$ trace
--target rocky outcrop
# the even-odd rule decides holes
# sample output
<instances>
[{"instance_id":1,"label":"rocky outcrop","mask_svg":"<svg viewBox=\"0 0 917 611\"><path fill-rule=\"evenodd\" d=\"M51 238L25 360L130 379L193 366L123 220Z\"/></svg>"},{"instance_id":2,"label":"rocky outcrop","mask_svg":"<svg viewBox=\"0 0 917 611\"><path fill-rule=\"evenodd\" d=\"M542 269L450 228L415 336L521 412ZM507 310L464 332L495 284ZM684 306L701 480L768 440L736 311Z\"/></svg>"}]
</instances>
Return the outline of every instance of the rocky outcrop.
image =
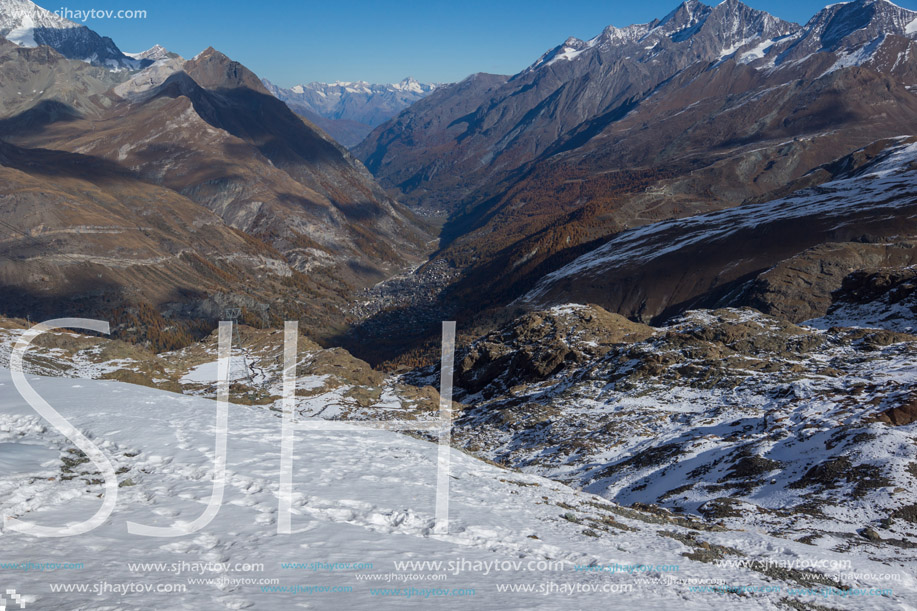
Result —
<instances>
[{"instance_id":1,"label":"rocky outcrop","mask_svg":"<svg viewBox=\"0 0 917 611\"><path fill-rule=\"evenodd\" d=\"M564 368L582 364L608 352L613 344L644 340L655 332L648 326L632 322L619 315L612 314L597 306L559 306L551 310L524 315L509 326L477 340L459 356L456 371L456 383L465 391L473 393L485 390L490 394L523 383L547 378Z\"/></svg>"},{"instance_id":2,"label":"rocky outcrop","mask_svg":"<svg viewBox=\"0 0 917 611\"><path fill-rule=\"evenodd\" d=\"M917 393L912 395L903 397L900 404L882 412L875 418L879 422L883 422L892 426L905 426L917 422Z\"/></svg>"},{"instance_id":3,"label":"rocky outcrop","mask_svg":"<svg viewBox=\"0 0 917 611\"><path fill-rule=\"evenodd\" d=\"M912 333L917 329L917 268L912 265L907 267L891 267L855 271L844 278L840 288L832 294L832 304L825 315L811 320L807 324L823 328L839 326L876 327L892 331Z\"/></svg>"},{"instance_id":4,"label":"rocky outcrop","mask_svg":"<svg viewBox=\"0 0 917 611\"><path fill-rule=\"evenodd\" d=\"M643 327L628 342L607 344L599 351L560 363L578 342L555 342L553 333L533 337L522 345L539 346L542 377L528 369L488 376L487 360L473 346L469 354L478 356L480 376L472 383L490 382L473 394L458 394L465 403L454 436L466 449L491 460L565 481L624 504L657 504L677 512L697 513L735 527L767 528L771 534L814 541L823 536L844 538L868 525L880 538L917 545L917 530L903 516L908 505L914 503L913 428L915 424L913 366L917 336L874 329L818 330L761 314L754 309L692 310L639 340ZM556 309L531 313L489 336L486 352L500 358L499 337L514 341L537 316L552 330Z\"/></svg>"},{"instance_id":5,"label":"rocky outcrop","mask_svg":"<svg viewBox=\"0 0 917 611\"><path fill-rule=\"evenodd\" d=\"M870 275L866 270L882 268L903 267L917 264L917 242L876 243L847 242L821 244L783 261L758 276L744 295L732 303L752 306L763 312L795 322L800 322L825 315L836 300L849 301L845 294L862 303L875 300L879 295L866 295L854 296L851 291L854 285L861 283L864 275ZM843 294L834 295L844 286ZM855 271L857 276L847 279Z\"/></svg>"}]
</instances>

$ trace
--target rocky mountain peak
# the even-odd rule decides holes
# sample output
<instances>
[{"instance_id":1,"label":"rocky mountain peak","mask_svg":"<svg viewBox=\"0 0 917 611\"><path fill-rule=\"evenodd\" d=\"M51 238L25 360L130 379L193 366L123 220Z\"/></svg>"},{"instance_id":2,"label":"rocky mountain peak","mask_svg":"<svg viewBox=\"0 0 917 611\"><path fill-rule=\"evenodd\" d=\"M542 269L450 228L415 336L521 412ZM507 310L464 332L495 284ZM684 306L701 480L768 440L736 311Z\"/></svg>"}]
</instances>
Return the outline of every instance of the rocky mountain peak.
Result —
<instances>
[{"instance_id":1,"label":"rocky mountain peak","mask_svg":"<svg viewBox=\"0 0 917 611\"><path fill-rule=\"evenodd\" d=\"M817 33L823 49L830 50L836 49L846 37L860 30L866 29L875 34L904 32L910 23L917 19L917 13L900 7L884 0L856 0L851 2L829 6L814 17L810 23L812 31Z\"/></svg>"},{"instance_id":2,"label":"rocky mountain peak","mask_svg":"<svg viewBox=\"0 0 917 611\"><path fill-rule=\"evenodd\" d=\"M458 361L457 378L464 390L477 393L490 385L490 392L497 388L509 388L521 382L542 379L573 363L581 363L607 353L611 346L618 343L644 340L653 335L654 330L646 325L634 322L594 305L569 304L543 311L526 314L505 327L491 333L475 342L462 353Z\"/></svg>"},{"instance_id":3,"label":"rocky mountain peak","mask_svg":"<svg viewBox=\"0 0 917 611\"><path fill-rule=\"evenodd\" d=\"M208 89L222 89L247 88L260 93L271 95L256 75L240 63L231 59L211 46L184 64L183 70L201 86Z\"/></svg>"},{"instance_id":4,"label":"rocky mountain peak","mask_svg":"<svg viewBox=\"0 0 917 611\"><path fill-rule=\"evenodd\" d=\"M761 40L780 38L798 31L800 26L751 7L737 0L726 0L713 8L693 0L681 4L660 20L620 28L609 25L595 38L585 41L572 37L545 54L526 71L531 71L546 66L553 65L562 60L572 60L595 53L610 54L624 60L632 60L644 63L653 61L662 50L671 48L673 42L690 62L716 60L730 55L741 48Z\"/></svg>"},{"instance_id":5,"label":"rocky mountain peak","mask_svg":"<svg viewBox=\"0 0 917 611\"><path fill-rule=\"evenodd\" d=\"M696 25L706 19L712 9L708 6L696 0L688 0L677 7L660 20L658 25L669 32L678 32Z\"/></svg>"},{"instance_id":6,"label":"rocky mountain peak","mask_svg":"<svg viewBox=\"0 0 917 611\"><path fill-rule=\"evenodd\" d=\"M726 49L734 50L757 39L765 40L781 37L799 30L800 25L782 20L766 12L755 9L737 0L726 0L712 9L698 30L698 36L710 36Z\"/></svg>"},{"instance_id":7,"label":"rocky mountain peak","mask_svg":"<svg viewBox=\"0 0 917 611\"><path fill-rule=\"evenodd\" d=\"M164 59L172 58L177 56L177 54L170 52L165 48L158 44L145 51L137 53L126 53L129 57L140 60L158 61Z\"/></svg>"},{"instance_id":8,"label":"rocky mountain peak","mask_svg":"<svg viewBox=\"0 0 917 611\"><path fill-rule=\"evenodd\" d=\"M817 52L831 52L839 54L848 54L870 44L877 45L889 35L904 36L914 38L917 34L917 12L905 9L885 0L856 0L851 2L829 5L814 15L803 27L797 39L779 53L776 63L801 60Z\"/></svg>"}]
</instances>

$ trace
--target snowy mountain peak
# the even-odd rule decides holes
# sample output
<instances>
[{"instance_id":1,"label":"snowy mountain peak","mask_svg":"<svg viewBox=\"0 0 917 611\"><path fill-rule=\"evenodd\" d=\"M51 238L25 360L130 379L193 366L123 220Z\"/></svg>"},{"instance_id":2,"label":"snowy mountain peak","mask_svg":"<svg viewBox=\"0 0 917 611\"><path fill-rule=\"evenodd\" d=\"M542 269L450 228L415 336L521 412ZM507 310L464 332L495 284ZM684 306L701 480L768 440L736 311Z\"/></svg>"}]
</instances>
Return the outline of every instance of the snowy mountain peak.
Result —
<instances>
[{"instance_id":1,"label":"snowy mountain peak","mask_svg":"<svg viewBox=\"0 0 917 611\"><path fill-rule=\"evenodd\" d=\"M263 84L274 96L282 100L296 112L315 122L339 142L347 146L356 145L375 127L397 114L418 100L430 94L437 88L438 84L422 83L410 76L395 84L374 84L364 81L337 81L332 83L312 82L305 84L298 84L290 88L281 88L264 79Z\"/></svg>"},{"instance_id":2,"label":"snowy mountain peak","mask_svg":"<svg viewBox=\"0 0 917 611\"><path fill-rule=\"evenodd\" d=\"M438 86L435 84L429 84L421 83L412 77L406 77L406 78L397 83L391 85L392 88L399 91L411 92L425 95L433 91Z\"/></svg>"},{"instance_id":3,"label":"snowy mountain peak","mask_svg":"<svg viewBox=\"0 0 917 611\"><path fill-rule=\"evenodd\" d=\"M59 16L27 0L0 0L0 35L21 46L28 47L35 47L42 44L35 39L35 31L69 29L80 27L75 23Z\"/></svg>"},{"instance_id":4,"label":"snowy mountain peak","mask_svg":"<svg viewBox=\"0 0 917 611\"><path fill-rule=\"evenodd\" d=\"M780 19L766 12L751 7L738 0L725 0L712 8L696 0L690 0L681 4L661 19L620 28L609 25L596 37L585 42L573 36L547 52L524 72L530 72L541 68L575 60L583 71L589 64L584 60L598 53L604 62L633 61L646 64L658 61L662 52L669 58L675 53L685 61L724 61L731 58L740 63L751 63L762 68L800 61L818 52L832 52L839 56L838 65L862 64L872 57L882 39L890 34L917 39L917 12L905 9L887 0L859 0L831 5L820 11L803 26Z\"/></svg>"},{"instance_id":5,"label":"snowy mountain peak","mask_svg":"<svg viewBox=\"0 0 917 611\"><path fill-rule=\"evenodd\" d=\"M739 49L762 40L776 39L798 31L800 26L794 23L784 21L766 12L755 9L737 0L726 0L712 9L699 31L702 35L706 35L722 48L721 57L729 57Z\"/></svg>"},{"instance_id":6,"label":"snowy mountain peak","mask_svg":"<svg viewBox=\"0 0 917 611\"><path fill-rule=\"evenodd\" d=\"M776 60L777 64L801 60L816 52L830 52L838 54L843 60L842 65L861 64L871 58L878 47L878 42L889 35L895 35L913 38L917 35L917 12L905 9L885 0L856 0L851 2L829 5L811 18L802 29L799 37L788 49L781 51Z\"/></svg>"},{"instance_id":7,"label":"snowy mountain peak","mask_svg":"<svg viewBox=\"0 0 917 611\"><path fill-rule=\"evenodd\" d=\"M643 62L653 60L662 49L670 48L670 44L684 45L690 55L700 53L707 61L722 59L753 43L758 39L770 39L779 38L798 31L800 26L777 18L766 12L752 8L738 0L726 0L713 8L695 0L690 0L681 4L661 19L644 24L636 24L621 28L609 25L596 37L586 42L574 37L568 38L564 43L549 51L530 67L528 71L555 64L560 61L578 59L593 47L597 53L614 53L622 59L632 59Z\"/></svg>"},{"instance_id":8,"label":"snowy mountain peak","mask_svg":"<svg viewBox=\"0 0 917 611\"><path fill-rule=\"evenodd\" d=\"M27 47L50 46L66 57L72 59L78 59L113 69L137 69L143 67L141 62L122 53L110 38L101 36L88 28L73 22L41 7L28 0L0 0L0 35L20 46Z\"/></svg>"},{"instance_id":9,"label":"snowy mountain peak","mask_svg":"<svg viewBox=\"0 0 917 611\"><path fill-rule=\"evenodd\" d=\"M665 25L669 23L681 21L695 22L704 16L709 12L710 7L696 0L689 0L679 5L669 13L660 21L659 25Z\"/></svg>"},{"instance_id":10,"label":"snowy mountain peak","mask_svg":"<svg viewBox=\"0 0 917 611\"><path fill-rule=\"evenodd\" d=\"M408 77L395 84L373 84L366 81L337 81L330 83L314 82L296 85L288 89L280 88L266 81L265 86L278 97L286 102L305 106L312 112L326 118L353 120L373 126L377 125L415 101L431 93L438 85L422 83L412 77Z\"/></svg>"},{"instance_id":11,"label":"snowy mountain peak","mask_svg":"<svg viewBox=\"0 0 917 611\"><path fill-rule=\"evenodd\" d=\"M885 0L855 0L851 2L829 5L815 15L806 25L807 30L821 29L821 36L826 39L826 46L855 31L872 26L876 28L886 28L888 33L897 33L905 29L917 16L917 12L906 9Z\"/></svg>"},{"instance_id":12,"label":"snowy mountain peak","mask_svg":"<svg viewBox=\"0 0 917 611\"><path fill-rule=\"evenodd\" d=\"M158 61L163 59L167 59L176 55L170 52L159 44L157 44L145 51L137 53L124 53L129 57L139 60L143 60Z\"/></svg>"}]
</instances>

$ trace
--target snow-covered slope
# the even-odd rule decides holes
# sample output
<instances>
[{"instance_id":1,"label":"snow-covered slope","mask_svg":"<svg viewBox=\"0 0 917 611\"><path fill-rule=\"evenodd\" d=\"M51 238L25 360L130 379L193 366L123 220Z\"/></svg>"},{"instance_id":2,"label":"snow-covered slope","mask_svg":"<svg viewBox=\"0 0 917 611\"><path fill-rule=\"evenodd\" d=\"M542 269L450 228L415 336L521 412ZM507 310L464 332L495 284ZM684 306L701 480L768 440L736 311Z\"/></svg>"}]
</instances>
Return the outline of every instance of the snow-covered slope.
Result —
<instances>
[{"instance_id":1,"label":"snow-covered slope","mask_svg":"<svg viewBox=\"0 0 917 611\"><path fill-rule=\"evenodd\" d=\"M806 547L755 533L701 531L612 506L548 480L508 472L454 452L449 535L432 534L436 445L386 431L300 432L295 457L293 535L276 533L280 419L269 410L232 405L229 416L228 469L225 499L215 520L196 534L175 539L146 538L127 534L125 522L164 526L197 519L210 495L215 402L120 383L31 377L37 391L104 451L119 474L118 507L98 530L73 538L37 539L5 529L0 544L4 560L83 563L79 570L4 572L4 587L14 588L36 609L168 609L391 608L412 602L417 608L552 609L603 605L613 592L615 602L645 609L708 608L716 593L689 593L689 585L672 581L674 570L639 575L576 570L577 565L677 565L677 579L716 580L784 591L758 594L746 607L771 608L799 583L777 581L758 572L707 563L725 546L749 554L791 562L807 557ZM3 515L51 526L82 521L97 510L102 489L96 467L73 452L72 444L41 420L13 390L8 371L0 369L0 461L16 467L0 476ZM457 571L396 568L395 561L453 562ZM882 605L904 600L917 589L909 576L893 596L869 600ZM52 584L85 584L87 592L52 593ZM326 570L283 569L283 563L326 563ZM888 568L857 557L857 569L888 573ZM332 563L367 563L372 568L331 570ZM581 589L577 592L543 591L545 587ZM819 552L835 562L846 556ZM122 593L127 587L154 591ZM320 588L353 588L349 591L324 591ZM133 563L164 563L139 568Z\"/></svg>"},{"instance_id":2,"label":"snow-covered slope","mask_svg":"<svg viewBox=\"0 0 917 611\"><path fill-rule=\"evenodd\" d=\"M776 609L830 601L831 608L905 609L917 590L908 553L878 563L863 548L818 546L769 535L751 524L740 530L655 509L630 509L541 477L508 470L452 450L449 533L433 532L438 445L389 431L360 429L296 432L292 535L277 533L281 415L269 406L229 405L226 489L219 514L198 532L177 538L149 538L127 533L127 522L160 527L189 523L201 515L212 492L216 403L208 399L112 381L26 376L36 391L105 453L119 482L115 511L97 530L69 538L36 538L11 530L9 517L50 527L83 521L98 511L104 491L102 470L31 409L15 390L8 369L0 368L0 511L6 519L0 539L0 559L4 589L14 589L31 608L67 610L377 608L541 609L590 608L614 603L641 609L702 609L725 602L733 608ZM31 366L92 376L134 363L120 343L59 333L53 341L72 348L96 344L95 357L84 351L81 365L67 370L72 353L45 345ZM307 395L315 380L301 374L298 391ZM211 381L208 368L197 365L197 380Z\"/></svg>"},{"instance_id":3,"label":"snow-covered slope","mask_svg":"<svg viewBox=\"0 0 917 611\"><path fill-rule=\"evenodd\" d=\"M87 337L65 331L55 331L47 334L31 348L25 367L30 374L91 379L115 379L200 397L215 398L218 367L217 332L186 348L156 355L140 347L121 342ZM298 347L299 394L296 400L297 409L302 415L341 418L433 418L438 407L438 393L432 388L420 389L400 383L397 376L382 374L340 348L324 349L302 337ZM252 329L242 326L234 342L229 378L233 385L230 394L231 400L270 406L277 410L282 409L282 377L283 345L278 331ZM0 367L8 367L13 346L24 331L24 324L0 317Z\"/></svg>"},{"instance_id":4,"label":"snow-covered slope","mask_svg":"<svg viewBox=\"0 0 917 611\"><path fill-rule=\"evenodd\" d=\"M36 31L73 29L80 26L38 6L31 2L24 0L1 0L0 5L0 23L2 27L0 31L7 39L22 46L34 47L39 44L34 37Z\"/></svg>"},{"instance_id":5,"label":"snow-covered slope","mask_svg":"<svg viewBox=\"0 0 917 611\"><path fill-rule=\"evenodd\" d=\"M589 306L570 304L531 314L475 342L458 357L457 397L465 406L454 433L458 443L476 454L526 471L560 480L620 503L656 504L686 514L698 513L736 528L766 530L825 549L860 549L893 562L912 558L917 540L917 498L913 493L917 470L917 453L913 442L917 428L917 337L884 330L849 329L813 330L747 310L691 311L667 327L651 328Z\"/></svg>"}]
</instances>

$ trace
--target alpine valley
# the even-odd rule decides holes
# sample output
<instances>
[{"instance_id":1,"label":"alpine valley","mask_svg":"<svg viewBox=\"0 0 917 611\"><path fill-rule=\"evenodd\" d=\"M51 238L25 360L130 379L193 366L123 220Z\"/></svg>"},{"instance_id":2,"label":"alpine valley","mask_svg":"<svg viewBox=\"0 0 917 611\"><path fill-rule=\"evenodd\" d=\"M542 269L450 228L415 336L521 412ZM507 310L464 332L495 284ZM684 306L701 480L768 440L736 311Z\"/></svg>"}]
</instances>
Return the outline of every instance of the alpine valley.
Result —
<instances>
[{"instance_id":1,"label":"alpine valley","mask_svg":"<svg viewBox=\"0 0 917 611\"><path fill-rule=\"evenodd\" d=\"M825 7L801 26L733 0L710 6L690 0L650 23L605 28L590 40L568 38L515 75L477 73L449 84L343 82L277 86L212 47L188 59L161 47L124 54L112 40L24 0L0 0L0 466L0 575L23 603L42 609L224 609L363 608L574 609L613 604L642 609L912 609L917 591L917 13L883 0L855 0ZM109 458L103 465L30 408L16 372L17 345L36 321L65 317L107 320L110 337L78 332L71 321L38 337L24 355L25 378ZM74 524L97 509L114 473L119 502L103 525L82 537L38 539L9 527L19 521ZM123 522L193 525L219 484L223 501L219 515L193 535L168 540L129 535ZM280 535L281 461L292 454L280 430L293 414L298 418L292 503L293 535ZM168 568L185 560L263 569L191 580ZM84 559L79 575L8 569L28 558ZM228 395L228 462L213 452L213 413ZM294 365L285 367L284 321L299 321ZM142 581L154 588L96 592L73 585ZM449 530L438 528L443 481L451 493ZM234 320L230 356L221 356L219 323ZM444 320L458 323L455 352L441 345ZM347 569L290 569L319 559ZM436 474L449 455L450 477Z\"/></svg>"}]
</instances>

